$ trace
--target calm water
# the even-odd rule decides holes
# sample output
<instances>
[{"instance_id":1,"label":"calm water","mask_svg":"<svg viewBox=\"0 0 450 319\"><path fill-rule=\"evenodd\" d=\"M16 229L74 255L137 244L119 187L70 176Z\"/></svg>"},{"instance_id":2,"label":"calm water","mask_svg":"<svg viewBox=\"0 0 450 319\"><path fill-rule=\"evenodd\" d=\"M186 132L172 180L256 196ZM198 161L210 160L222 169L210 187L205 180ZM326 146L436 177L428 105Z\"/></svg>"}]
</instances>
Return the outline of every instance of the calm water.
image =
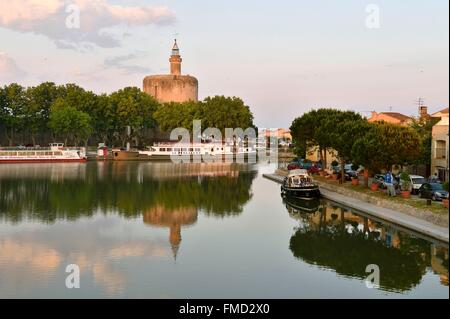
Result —
<instances>
[{"instance_id":1,"label":"calm water","mask_svg":"<svg viewBox=\"0 0 450 319\"><path fill-rule=\"evenodd\" d=\"M95 297L144 298L409 298L427 297L448 298L448 247L420 238L391 225L380 223L325 201L307 203L282 201L278 185L262 177L262 172L273 172L273 166L241 166L221 164L209 165L176 165L160 163L90 163L86 164L28 165L0 165L0 298L26 297L88 298ZM79 265L81 272L81 289L65 288L66 268L70 263ZM368 264L380 265L380 289L368 289L364 280Z\"/></svg>"}]
</instances>

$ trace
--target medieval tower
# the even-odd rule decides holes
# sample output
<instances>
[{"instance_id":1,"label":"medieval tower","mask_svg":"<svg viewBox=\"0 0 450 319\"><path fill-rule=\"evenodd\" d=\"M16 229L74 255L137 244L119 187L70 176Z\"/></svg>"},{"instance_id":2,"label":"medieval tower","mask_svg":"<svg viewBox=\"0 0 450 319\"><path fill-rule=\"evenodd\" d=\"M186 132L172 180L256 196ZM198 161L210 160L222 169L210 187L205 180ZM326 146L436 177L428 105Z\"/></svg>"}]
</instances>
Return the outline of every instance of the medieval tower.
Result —
<instances>
[{"instance_id":1,"label":"medieval tower","mask_svg":"<svg viewBox=\"0 0 450 319\"><path fill-rule=\"evenodd\" d=\"M152 96L161 103L176 102L198 101L198 80L194 77L187 75L181 75L181 67L182 59L180 55L180 51L176 39L172 49L172 54L169 60L170 62L170 75L157 75L144 77L143 86L143 91Z\"/></svg>"}]
</instances>

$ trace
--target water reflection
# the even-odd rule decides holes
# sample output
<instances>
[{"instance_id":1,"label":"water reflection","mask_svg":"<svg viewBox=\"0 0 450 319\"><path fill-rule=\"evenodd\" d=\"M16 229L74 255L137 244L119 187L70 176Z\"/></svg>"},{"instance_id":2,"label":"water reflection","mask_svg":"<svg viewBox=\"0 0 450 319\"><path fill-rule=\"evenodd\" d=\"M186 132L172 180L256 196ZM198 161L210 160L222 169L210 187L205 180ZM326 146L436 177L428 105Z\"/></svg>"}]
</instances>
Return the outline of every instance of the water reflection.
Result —
<instances>
[{"instance_id":1,"label":"water reflection","mask_svg":"<svg viewBox=\"0 0 450 319\"><path fill-rule=\"evenodd\" d=\"M168 215L179 209L203 210L206 214L220 217L241 214L243 205L251 199L251 185L256 173L248 166L221 163L215 164L175 165L168 163L151 164L145 163L92 163L88 164L34 165L26 166L16 165L0 166L0 218L13 222L19 222L24 219L52 223L59 219L74 220L84 216L91 216L99 211L105 214L115 212L128 217L136 217L146 214L154 209L161 211L166 210Z\"/></svg>"},{"instance_id":2,"label":"water reflection","mask_svg":"<svg viewBox=\"0 0 450 319\"><path fill-rule=\"evenodd\" d=\"M200 213L213 218L222 218L239 215L243 211L243 207L252 197L251 186L257 174L252 166L222 163L210 164L132 163L108 163L101 162L85 164L35 165L0 165L0 224L20 226L21 231L2 234L0 238L0 273L9 275L0 277L0 296L20 296L29 292L30 286L43 288L48 282L64 283L65 265L73 263L79 265L85 275L91 277L94 284L102 288L107 296L121 296L129 285L129 279L118 265L131 258L172 260L177 258L182 239L182 228L196 225ZM169 238L159 238L157 232L151 232L150 227L167 229ZM25 225L34 225L29 230ZM57 294L56 289L49 292ZM36 224L45 226L36 228ZM47 226L53 226L49 232Z\"/></svg>"},{"instance_id":3,"label":"water reflection","mask_svg":"<svg viewBox=\"0 0 450 319\"><path fill-rule=\"evenodd\" d=\"M290 216L299 221L299 225L290 240L290 248L295 257L307 263L335 271L342 276L363 279L367 278L366 265L375 264L380 267L380 289L388 291L403 292L411 290L420 283L427 270L431 268L433 272L440 275L442 285L448 285L448 247L431 243L399 230L393 226L375 221L325 201L319 202L311 202L287 199L285 203Z\"/></svg>"}]
</instances>

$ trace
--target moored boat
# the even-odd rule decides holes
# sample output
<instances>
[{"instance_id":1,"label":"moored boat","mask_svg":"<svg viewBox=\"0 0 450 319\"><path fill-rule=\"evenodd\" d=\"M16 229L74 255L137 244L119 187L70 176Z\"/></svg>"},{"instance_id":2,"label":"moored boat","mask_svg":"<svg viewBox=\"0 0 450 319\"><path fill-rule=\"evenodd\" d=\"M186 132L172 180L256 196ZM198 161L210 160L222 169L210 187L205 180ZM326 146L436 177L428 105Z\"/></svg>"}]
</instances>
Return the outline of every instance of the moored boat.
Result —
<instances>
[{"instance_id":1,"label":"moored boat","mask_svg":"<svg viewBox=\"0 0 450 319\"><path fill-rule=\"evenodd\" d=\"M319 186L313 181L312 177L308 174L307 170L301 169L290 171L288 176L284 180L281 187L281 192L283 197L292 197L302 199L313 199L320 198L320 193Z\"/></svg>"},{"instance_id":2,"label":"moored boat","mask_svg":"<svg viewBox=\"0 0 450 319\"><path fill-rule=\"evenodd\" d=\"M64 147L64 143L52 143L49 148L25 148L21 149L13 148L8 148L0 149L0 164L23 163L50 163L65 162L63 163L72 162L86 162L87 160L86 152L85 148L76 148Z\"/></svg>"},{"instance_id":3,"label":"moored boat","mask_svg":"<svg viewBox=\"0 0 450 319\"><path fill-rule=\"evenodd\" d=\"M216 160L224 159L228 157L232 158L232 159L240 156L246 160L251 155L256 156L256 150L250 147L239 146L235 146L228 144L223 144L219 142L213 143L184 144L172 143L157 143L150 147L144 151L139 151L139 155L148 160L169 160L176 158L184 157L187 159L191 159L196 156L203 159L209 158Z\"/></svg>"}]
</instances>

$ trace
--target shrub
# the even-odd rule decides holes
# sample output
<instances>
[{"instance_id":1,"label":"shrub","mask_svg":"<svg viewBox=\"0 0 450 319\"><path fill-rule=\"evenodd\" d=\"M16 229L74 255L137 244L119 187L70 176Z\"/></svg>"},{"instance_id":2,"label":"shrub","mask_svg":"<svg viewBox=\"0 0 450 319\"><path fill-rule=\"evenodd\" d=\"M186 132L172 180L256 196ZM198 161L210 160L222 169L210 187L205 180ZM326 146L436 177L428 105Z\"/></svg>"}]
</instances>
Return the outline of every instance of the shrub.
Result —
<instances>
[{"instance_id":1,"label":"shrub","mask_svg":"<svg viewBox=\"0 0 450 319\"><path fill-rule=\"evenodd\" d=\"M444 190L449 191L449 182L444 182L443 185Z\"/></svg>"},{"instance_id":2,"label":"shrub","mask_svg":"<svg viewBox=\"0 0 450 319\"><path fill-rule=\"evenodd\" d=\"M408 173L404 172L403 171L400 175L401 185L401 189L404 191L409 191L410 189L411 184L410 175Z\"/></svg>"}]
</instances>

